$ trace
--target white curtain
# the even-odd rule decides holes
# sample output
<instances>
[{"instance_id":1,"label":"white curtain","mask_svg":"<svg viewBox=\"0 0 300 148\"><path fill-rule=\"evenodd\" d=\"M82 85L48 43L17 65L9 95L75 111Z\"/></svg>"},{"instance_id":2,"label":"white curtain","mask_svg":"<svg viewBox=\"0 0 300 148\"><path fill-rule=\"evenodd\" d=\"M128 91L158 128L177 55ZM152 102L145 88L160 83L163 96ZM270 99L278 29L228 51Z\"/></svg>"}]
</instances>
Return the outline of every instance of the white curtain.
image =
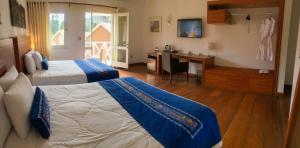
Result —
<instances>
[{"instance_id":1,"label":"white curtain","mask_svg":"<svg viewBox=\"0 0 300 148\"><path fill-rule=\"evenodd\" d=\"M49 6L47 2L35 1L28 1L27 3L28 19L28 23L29 33L31 37L31 46L34 50L38 51L48 58L50 58L50 54L49 35Z\"/></svg>"}]
</instances>

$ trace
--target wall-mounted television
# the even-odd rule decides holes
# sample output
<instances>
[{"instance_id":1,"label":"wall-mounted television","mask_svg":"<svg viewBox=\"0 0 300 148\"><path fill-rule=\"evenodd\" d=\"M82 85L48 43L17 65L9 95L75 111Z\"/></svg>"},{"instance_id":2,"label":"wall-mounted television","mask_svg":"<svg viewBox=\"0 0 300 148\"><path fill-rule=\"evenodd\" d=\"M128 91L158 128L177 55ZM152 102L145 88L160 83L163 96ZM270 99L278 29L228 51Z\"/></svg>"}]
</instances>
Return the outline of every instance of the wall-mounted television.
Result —
<instances>
[{"instance_id":1,"label":"wall-mounted television","mask_svg":"<svg viewBox=\"0 0 300 148\"><path fill-rule=\"evenodd\" d=\"M178 19L177 28L177 35L178 37L195 38L201 38L203 36L202 27L202 20L201 18L197 18L195 19Z\"/></svg>"}]
</instances>

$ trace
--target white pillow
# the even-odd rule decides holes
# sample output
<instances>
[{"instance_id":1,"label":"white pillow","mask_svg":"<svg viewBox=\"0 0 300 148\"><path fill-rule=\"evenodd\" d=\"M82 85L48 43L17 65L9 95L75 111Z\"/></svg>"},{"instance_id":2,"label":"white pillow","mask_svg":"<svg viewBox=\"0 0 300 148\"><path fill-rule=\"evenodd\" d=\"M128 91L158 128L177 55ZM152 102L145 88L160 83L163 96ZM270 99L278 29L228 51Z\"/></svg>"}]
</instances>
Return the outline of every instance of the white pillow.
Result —
<instances>
[{"instance_id":1,"label":"white pillow","mask_svg":"<svg viewBox=\"0 0 300 148\"><path fill-rule=\"evenodd\" d=\"M25 62L25 66L27 71L29 74L33 74L36 70L36 65L34 59L32 55L33 55L33 51L28 52L27 54L25 54L24 58Z\"/></svg>"},{"instance_id":2,"label":"white pillow","mask_svg":"<svg viewBox=\"0 0 300 148\"><path fill-rule=\"evenodd\" d=\"M3 89L5 91L9 88L12 83L16 80L18 76L18 72L15 67L14 64L0 79L0 85Z\"/></svg>"},{"instance_id":3,"label":"white pillow","mask_svg":"<svg viewBox=\"0 0 300 148\"><path fill-rule=\"evenodd\" d=\"M30 114L34 93L32 89L32 86L29 80L25 74L21 73L20 73L17 79L11 86L5 94L4 97L4 101L9 117L11 120L13 126L17 134L21 139L25 139L29 133L31 127L30 120Z\"/></svg>"},{"instance_id":4,"label":"white pillow","mask_svg":"<svg viewBox=\"0 0 300 148\"><path fill-rule=\"evenodd\" d=\"M0 86L0 132L1 130L0 135L0 146L1 148L4 147L4 144L11 130L11 128L12 126L8 116L7 112L5 108L3 99L4 93L3 89Z\"/></svg>"},{"instance_id":5,"label":"white pillow","mask_svg":"<svg viewBox=\"0 0 300 148\"><path fill-rule=\"evenodd\" d=\"M32 55L34 59L36 66L36 67L38 70L42 70L42 64L41 64L43 59L42 58L41 54L37 51L32 54Z\"/></svg>"}]
</instances>

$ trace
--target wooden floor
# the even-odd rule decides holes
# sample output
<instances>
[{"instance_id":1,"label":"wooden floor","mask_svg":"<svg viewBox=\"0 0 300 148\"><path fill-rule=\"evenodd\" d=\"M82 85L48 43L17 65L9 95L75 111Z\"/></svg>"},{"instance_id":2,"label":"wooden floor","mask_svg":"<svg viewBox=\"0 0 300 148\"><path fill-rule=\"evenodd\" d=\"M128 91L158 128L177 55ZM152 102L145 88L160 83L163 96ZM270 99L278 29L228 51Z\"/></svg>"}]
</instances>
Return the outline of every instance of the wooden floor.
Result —
<instances>
[{"instance_id":1,"label":"wooden floor","mask_svg":"<svg viewBox=\"0 0 300 148\"><path fill-rule=\"evenodd\" d=\"M282 97L275 97L263 95L251 94L235 92L218 89L202 87L200 83L197 83L196 78L190 78L189 82L187 83L184 75L176 77L173 85L171 87L168 82L168 75L162 81L160 76L147 73L146 65L142 64L130 65L129 70L120 70L120 77L129 76L136 77L148 83L176 94L199 102L215 110L223 138L223 148L281 148L283 145L284 133L288 116L289 108L289 101L288 96Z\"/></svg>"}]
</instances>

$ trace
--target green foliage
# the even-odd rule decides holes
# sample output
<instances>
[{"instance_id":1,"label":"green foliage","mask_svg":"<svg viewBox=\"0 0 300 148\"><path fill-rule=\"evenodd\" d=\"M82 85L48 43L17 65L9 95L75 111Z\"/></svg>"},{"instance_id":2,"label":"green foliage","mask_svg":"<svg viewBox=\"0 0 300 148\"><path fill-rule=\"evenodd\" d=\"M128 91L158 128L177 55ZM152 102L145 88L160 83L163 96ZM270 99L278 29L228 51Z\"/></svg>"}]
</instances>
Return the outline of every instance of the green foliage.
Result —
<instances>
[{"instance_id":1,"label":"green foliage","mask_svg":"<svg viewBox=\"0 0 300 148\"><path fill-rule=\"evenodd\" d=\"M59 18L61 14L56 14L54 13L50 15L50 32L51 36L52 36L60 30L64 30L64 20Z\"/></svg>"}]
</instances>

